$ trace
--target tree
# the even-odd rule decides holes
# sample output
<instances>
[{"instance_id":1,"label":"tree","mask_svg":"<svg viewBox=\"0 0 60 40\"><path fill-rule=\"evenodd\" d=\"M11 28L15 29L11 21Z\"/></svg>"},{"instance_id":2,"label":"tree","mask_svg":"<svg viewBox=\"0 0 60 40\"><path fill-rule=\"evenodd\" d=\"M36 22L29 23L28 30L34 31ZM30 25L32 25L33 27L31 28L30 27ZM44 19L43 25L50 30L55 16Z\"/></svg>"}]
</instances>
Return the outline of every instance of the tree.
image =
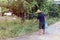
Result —
<instances>
[{"instance_id":1,"label":"tree","mask_svg":"<svg viewBox=\"0 0 60 40\"><path fill-rule=\"evenodd\" d=\"M19 17L20 17L24 20L25 15L27 12L28 14L31 9L36 3L33 3L36 1L32 0L14 0L10 1L12 0L7 0L6 4L2 3L2 5L0 2L0 6L5 7L9 9L11 9L9 10L13 12L13 14L14 14ZM5 1L4 0L4 2L5 2Z\"/></svg>"},{"instance_id":2,"label":"tree","mask_svg":"<svg viewBox=\"0 0 60 40\"><path fill-rule=\"evenodd\" d=\"M47 13L49 4L47 0L6 0L8 1L4 4L5 3L0 4L0 6L6 7L6 8L10 9L10 11L14 12L12 13L19 17L21 17L23 21L24 21L26 13L30 14L28 13L33 12L31 13L37 12L35 11L39 8L45 12L45 9ZM47 5L47 3L48 3L48 4ZM3 5L2 6L2 4L3 4Z\"/></svg>"}]
</instances>

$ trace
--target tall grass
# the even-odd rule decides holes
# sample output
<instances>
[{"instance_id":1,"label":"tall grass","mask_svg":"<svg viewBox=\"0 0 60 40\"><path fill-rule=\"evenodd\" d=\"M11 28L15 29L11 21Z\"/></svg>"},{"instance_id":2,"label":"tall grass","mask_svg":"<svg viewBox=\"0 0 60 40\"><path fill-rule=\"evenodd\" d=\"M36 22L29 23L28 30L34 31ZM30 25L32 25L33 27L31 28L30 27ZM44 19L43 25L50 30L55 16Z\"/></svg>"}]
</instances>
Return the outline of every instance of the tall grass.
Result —
<instances>
[{"instance_id":1,"label":"tall grass","mask_svg":"<svg viewBox=\"0 0 60 40\"><path fill-rule=\"evenodd\" d=\"M21 35L27 34L37 30L38 28L38 24L35 25L35 24L32 25L33 20L27 20L23 23L20 23L20 20L16 19L18 20L8 21L4 21L0 20L0 38L4 38L7 37L5 38L11 37L15 37Z\"/></svg>"},{"instance_id":2,"label":"tall grass","mask_svg":"<svg viewBox=\"0 0 60 40\"><path fill-rule=\"evenodd\" d=\"M47 21L49 25L56 23L58 21L60 21L60 18L59 17L55 17L53 18L48 18Z\"/></svg>"},{"instance_id":3,"label":"tall grass","mask_svg":"<svg viewBox=\"0 0 60 40\"><path fill-rule=\"evenodd\" d=\"M35 20L34 19L30 20L26 20L24 23L20 23L20 20L18 19L10 21L6 20L8 21L0 20L0 39L3 38L14 37L22 35L27 34L34 32L38 30L38 22L37 24L33 24L31 23ZM53 23L54 23L60 19L56 17L57 18L49 18L47 21L49 25Z\"/></svg>"}]
</instances>

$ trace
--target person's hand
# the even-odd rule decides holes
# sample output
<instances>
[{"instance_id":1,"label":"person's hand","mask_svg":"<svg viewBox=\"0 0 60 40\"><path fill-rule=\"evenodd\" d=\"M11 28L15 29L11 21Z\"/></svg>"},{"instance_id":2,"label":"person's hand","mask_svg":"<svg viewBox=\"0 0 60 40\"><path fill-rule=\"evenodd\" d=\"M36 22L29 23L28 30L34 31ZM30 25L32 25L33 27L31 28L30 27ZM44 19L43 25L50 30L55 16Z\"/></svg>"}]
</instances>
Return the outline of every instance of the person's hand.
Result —
<instances>
[{"instance_id":1,"label":"person's hand","mask_svg":"<svg viewBox=\"0 0 60 40\"><path fill-rule=\"evenodd\" d=\"M34 24L35 24L35 22L31 23Z\"/></svg>"}]
</instances>

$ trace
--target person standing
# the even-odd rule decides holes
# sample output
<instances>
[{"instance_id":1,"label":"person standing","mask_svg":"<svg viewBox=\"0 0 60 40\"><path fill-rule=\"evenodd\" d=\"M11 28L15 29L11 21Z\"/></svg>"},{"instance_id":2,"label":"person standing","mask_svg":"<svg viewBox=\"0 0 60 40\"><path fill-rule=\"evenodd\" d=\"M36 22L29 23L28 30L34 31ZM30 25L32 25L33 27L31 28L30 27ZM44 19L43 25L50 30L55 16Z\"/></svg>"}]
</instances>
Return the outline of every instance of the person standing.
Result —
<instances>
[{"instance_id":1,"label":"person standing","mask_svg":"<svg viewBox=\"0 0 60 40\"><path fill-rule=\"evenodd\" d=\"M38 14L36 20L32 23L35 23L37 20L39 23L39 34L42 34L40 35L45 34L45 20L44 13L38 9L36 13Z\"/></svg>"}]
</instances>

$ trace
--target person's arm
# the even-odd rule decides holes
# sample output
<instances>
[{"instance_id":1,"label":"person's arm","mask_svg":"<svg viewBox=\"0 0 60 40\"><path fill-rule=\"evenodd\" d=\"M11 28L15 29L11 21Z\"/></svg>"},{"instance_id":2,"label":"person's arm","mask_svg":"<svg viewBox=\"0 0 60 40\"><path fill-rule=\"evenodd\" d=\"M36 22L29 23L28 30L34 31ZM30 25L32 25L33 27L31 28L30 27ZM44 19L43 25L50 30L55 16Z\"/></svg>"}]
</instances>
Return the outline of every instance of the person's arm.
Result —
<instances>
[{"instance_id":1,"label":"person's arm","mask_svg":"<svg viewBox=\"0 0 60 40\"><path fill-rule=\"evenodd\" d=\"M34 25L35 25L38 20L39 19L35 19L30 25L32 28L33 26Z\"/></svg>"},{"instance_id":2,"label":"person's arm","mask_svg":"<svg viewBox=\"0 0 60 40\"><path fill-rule=\"evenodd\" d=\"M38 22L39 18L39 14L35 20L34 20L33 24L36 24L34 23Z\"/></svg>"},{"instance_id":3,"label":"person's arm","mask_svg":"<svg viewBox=\"0 0 60 40\"><path fill-rule=\"evenodd\" d=\"M33 23L34 25L37 21L38 23L38 19L35 19Z\"/></svg>"}]
</instances>

